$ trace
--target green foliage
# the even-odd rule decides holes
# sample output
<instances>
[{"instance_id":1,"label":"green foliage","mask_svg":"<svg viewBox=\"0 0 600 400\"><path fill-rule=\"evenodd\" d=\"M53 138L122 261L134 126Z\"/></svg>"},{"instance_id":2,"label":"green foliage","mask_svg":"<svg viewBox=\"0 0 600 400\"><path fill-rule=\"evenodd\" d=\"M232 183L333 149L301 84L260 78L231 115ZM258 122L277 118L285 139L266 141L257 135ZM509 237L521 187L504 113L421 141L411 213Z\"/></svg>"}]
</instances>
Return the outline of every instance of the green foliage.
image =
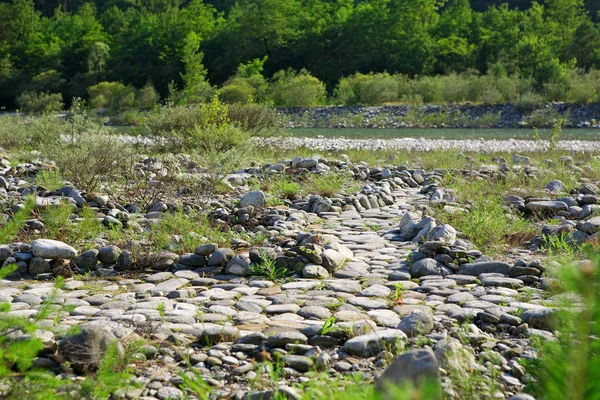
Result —
<instances>
[{"instance_id":1,"label":"green foliage","mask_svg":"<svg viewBox=\"0 0 600 400\"><path fill-rule=\"evenodd\" d=\"M37 115L53 113L62 110L63 106L63 99L60 93L51 94L47 92L39 93L28 91L19 95L16 100L22 111L27 114L33 114Z\"/></svg>"},{"instance_id":2,"label":"green foliage","mask_svg":"<svg viewBox=\"0 0 600 400\"><path fill-rule=\"evenodd\" d=\"M131 87L126 86L121 83L115 82L101 82L89 88L90 105L94 108L107 108L113 111L123 110L133 107L135 98L135 89Z\"/></svg>"},{"instance_id":3,"label":"green foliage","mask_svg":"<svg viewBox=\"0 0 600 400\"><path fill-rule=\"evenodd\" d=\"M336 320L337 319L333 316L330 316L325 322L321 330L321 335L325 335L332 330L335 324Z\"/></svg>"},{"instance_id":4,"label":"green foliage","mask_svg":"<svg viewBox=\"0 0 600 400\"><path fill-rule=\"evenodd\" d=\"M366 75L357 73L347 78L342 78L339 83L336 93L337 101L341 104L354 104L377 105L397 100L399 88L398 81L388 73L368 74Z\"/></svg>"},{"instance_id":5,"label":"green foliage","mask_svg":"<svg viewBox=\"0 0 600 400\"><path fill-rule=\"evenodd\" d=\"M417 103L475 101L494 103L521 100L521 104L541 99L585 103L598 100L597 70L600 66L600 30L598 26L598 6L594 0L558 0L539 2L512 0L501 6L500 1L482 0L445 2L436 0L397 2L380 0L358 1L242 0L238 2L204 2L197 0L182 2L68 2L55 13L56 4L48 1L16 0L0 4L0 107L15 107L17 96L23 92L36 93L38 97L62 95L67 104L74 97L87 97L87 88L102 82L118 81L132 89L140 89L149 81L154 83L160 96L179 104L195 104L209 99L215 93L212 84L224 85L220 95L224 102L273 102L277 105L304 106L321 104L324 100L321 82L325 82L331 91L339 84L337 101L377 104L390 101ZM299 70L306 67L315 78L287 79L266 91L265 78L276 71ZM120 108L131 106L131 94L122 97ZM93 103L102 104L109 99L98 97ZM47 108L40 106L35 112L42 112ZM270 91L273 99L264 97Z\"/></svg>"},{"instance_id":6,"label":"green foliage","mask_svg":"<svg viewBox=\"0 0 600 400\"><path fill-rule=\"evenodd\" d=\"M57 190L63 186L62 178L59 171L53 170L44 170L37 173L35 179L36 184L41 186L51 191Z\"/></svg>"},{"instance_id":7,"label":"green foliage","mask_svg":"<svg viewBox=\"0 0 600 400\"><path fill-rule=\"evenodd\" d=\"M271 95L276 106L289 107L307 107L319 105L324 103L326 95L325 85L318 79L309 74L304 68L298 73L292 70L281 70L273 76L273 83L271 89Z\"/></svg>"},{"instance_id":8,"label":"green foliage","mask_svg":"<svg viewBox=\"0 0 600 400\"><path fill-rule=\"evenodd\" d=\"M257 263L251 265L251 275L254 277L259 277L266 278L274 282L279 282L288 280L291 276L295 275L293 271L289 271L285 268L278 268L276 265L275 260L273 260L267 252L261 250L260 255L261 261Z\"/></svg>"},{"instance_id":9,"label":"green foliage","mask_svg":"<svg viewBox=\"0 0 600 400\"><path fill-rule=\"evenodd\" d=\"M151 83L147 83L143 88L139 89L136 93L135 99L134 103L135 107L142 109L151 109L155 107L158 103L160 98L155 88Z\"/></svg>"},{"instance_id":10,"label":"green foliage","mask_svg":"<svg viewBox=\"0 0 600 400\"><path fill-rule=\"evenodd\" d=\"M597 398L600 388L595 377L600 367L598 332L600 325L600 283L598 271L600 264L600 258L588 249L588 258L592 261L582 261L577 266L568 264L561 267L560 279L564 284L569 297L565 297L556 311L551 326L559 332L555 340L536 340L538 356L528 361L527 370L533 376L527 390L537 397L552 400L564 399L579 400ZM575 298L576 302L571 301Z\"/></svg>"},{"instance_id":11,"label":"green foliage","mask_svg":"<svg viewBox=\"0 0 600 400\"><path fill-rule=\"evenodd\" d=\"M473 181L458 179L448 182L448 186L458 192L458 197L468 199L470 203L469 213L442 213L437 217L442 221L451 225L463 233L481 250L487 253L503 253L509 244L521 243L533 237L537 230L533 223L506 212L500 196L501 188L490 188L489 182L483 180Z\"/></svg>"}]
</instances>

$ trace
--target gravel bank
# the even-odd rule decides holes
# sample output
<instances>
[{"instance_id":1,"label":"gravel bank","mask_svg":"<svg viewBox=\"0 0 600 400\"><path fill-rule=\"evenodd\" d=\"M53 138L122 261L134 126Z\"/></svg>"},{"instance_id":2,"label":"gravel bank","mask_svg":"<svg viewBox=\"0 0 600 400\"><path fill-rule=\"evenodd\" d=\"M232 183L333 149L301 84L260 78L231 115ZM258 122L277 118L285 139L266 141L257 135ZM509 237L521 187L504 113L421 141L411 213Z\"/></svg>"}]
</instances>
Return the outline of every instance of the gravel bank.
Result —
<instances>
[{"instance_id":1,"label":"gravel bank","mask_svg":"<svg viewBox=\"0 0 600 400\"><path fill-rule=\"evenodd\" d=\"M513 140L486 140L482 139L474 140L458 140L411 138L377 139L316 138L299 137L288 137L284 138L263 138L257 139L260 145L272 147L273 146L285 149L295 149L301 147L305 147L320 151L340 151L357 149L370 150L382 150L387 149L425 151L455 149L472 152L543 152L548 151L549 145L548 141ZM587 152L600 151L600 142L572 140L559 141L556 149L572 152Z\"/></svg>"}]
</instances>

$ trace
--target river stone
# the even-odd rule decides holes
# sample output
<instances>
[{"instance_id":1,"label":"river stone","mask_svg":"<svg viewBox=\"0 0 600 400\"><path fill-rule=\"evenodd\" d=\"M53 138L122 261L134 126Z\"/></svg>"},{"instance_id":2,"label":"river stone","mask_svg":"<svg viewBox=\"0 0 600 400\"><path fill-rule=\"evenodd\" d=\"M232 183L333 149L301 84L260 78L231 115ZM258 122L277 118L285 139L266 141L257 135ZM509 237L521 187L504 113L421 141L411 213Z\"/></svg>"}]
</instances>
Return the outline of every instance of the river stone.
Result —
<instances>
[{"instance_id":1,"label":"river stone","mask_svg":"<svg viewBox=\"0 0 600 400\"><path fill-rule=\"evenodd\" d=\"M70 262L79 268L86 270L89 270L95 267L98 263L98 250L94 249L83 252L79 255Z\"/></svg>"},{"instance_id":2,"label":"river stone","mask_svg":"<svg viewBox=\"0 0 600 400\"><path fill-rule=\"evenodd\" d=\"M459 274L466 275L477 276L484 273L497 273L509 276L511 267L506 263L502 262L490 261L483 261L481 262L468 263L462 265L459 270Z\"/></svg>"},{"instance_id":3,"label":"river stone","mask_svg":"<svg viewBox=\"0 0 600 400\"><path fill-rule=\"evenodd\" d=\"M267 342L270 348L284 348L288 344L295 344L293 343L306 344L308 339L305 335L297 331L283 331L285 332L280 332L268 337Z\"/></svg>"},{"instance_id":4,"label":"river stone","mask_svg":"<svg viewBox=\"0 0 600 400\"><path fill-rule=\"evenodd\" d=\"M40 257L47 259L71 259L77 256L77 251L72 247L60 241L48 239L37 239L32 242L32 251L35 256Z\"/></svg>"},{"instance_id":5,"label":"river stone","mask_svg":"<svg viewBox=\"0 0 600 400\"><path fill-rule=\"evenodd\" d=\"M6 245L2 245L4 246L0 246L0 262L2 262L9 258L13 256L13 251L11 247Z\"/></svg>"},{"instance_id":6,"label":"river stone","mask_svg":"<svg viewBox=\"0 0 600 400\"><path fill-rule=\"evenodd\" d=\"M235 256L235 252L229 248L220 248L213 252L208 260L208 266L221 266L226 264Z\"/></svg>"},{"instance_id":7,"label":"river stone","mask_svg":"<svg viewBox=\"0 0 600 400\"><path fill-rule=\"evenodd\" d=\"M308 357L297 355L285 355L282 359L283 364L296 370L302 372L307 372L313 365L313 360Z\"/></svg>"},{"instance_id":8,"label":"river stone","mask_svg":"<svg viewBox=\"0 0 600 400\"><path fill-rule=\"evenodd\" d=\"M250 274L251 270L249 257L247 255L243 255L239 254L232 258L227 264L225 269L225 273L230 275L245 276Z\"/></svg>"},{"instance_id":9,"label":"river stone","mask_svg":"<svg viewBox=\"0 0 600 400\"><path fill-rule=\"evenodd\" d=\"M434 227L429 234L428 239L434 241L441 241L447 243L453 243L456 239L456 230L452 226L448 224L443 225Z\"/></svg>"},{"instance_id":10,"label":"river stone","mask_svg":"<svg viewBox=\"0 0 600 400\"><path fill-rule=\"evenodd\" d=\"M207 244L199 245L194 251L195 254L202 256L209 256L218 249L218 245L213 243L209 244Z\"/></svg>"},{"instance_id":11,"label":"river stone","mask_svg":"<svg viewBox=\"0 0 600 400\"><path fill-rule=\"evenodd\" d=\"M584 223L581 227L581 231L591 235L599 231L600 225L600 217L593 217Z\"/></svg>"},{"instance_id":12,"label":"river stone","mask_svg":"<svg viewBox=\"0 0 600 400\"><path fill-rule=\"evenodd\" d=\"M386 346L394 347L399 343L403 343L408 339L405 333L396 329L387 329L353 337L344 344L344 351L349 354L367 358L386 350Z\"/></svg>"},{"instance_id":13,"label":"river stone","mask_svg":"<svg viewBox=\"0 0 600 400\"><path fill-rule=\"evenodd\" d=\"M410 268L411 276L414 278L419 278L424 276L435 275L447 275L452 272L437 261L433 259L428 258L424 258L412 264Z\"/></svg>"},{"instance_id":14,"label":"river stone","mask_svg":"<svg viewBox=\"0 0 600 400\"><path fill-rule=\"evenodd\" d=\"M80 329L80 333L68 337L64 339L59 343L58 352L59 357L69 361L74 370L79 373L96 370L102 360L105 353L111 345L117 346L117 350L120 355L124 355L124 350L117 338L108 328L98 325L83 325Z\"/></svg>"},{"instance_id":15,"label":"river stone","mask_svg":"<svg viewBox=\"0 0 600 400\"><path fill-rule=\"evenodd\" d=\"M533 213L547 213L551 214L560 211L567 211L569 206L565 203L560 201L534 201L526 204L525 209Z\"/></svg>"},{"instance_id":16,"label":"river stone","mask_svg":"<svg viewBox=\"0 0 600 400\"><path fill-rule=\"evenodd\" d=\"M43 258L41 257L35 257L33 258L32 258L29 264L29 273L35 276L42 274L51 272L51 267L50 263Z\"/></svg>"},{"instance_id":17,"label":"river stone","mask_svg":"<svg viewBox=\"0 0 600 400\"><path fill-rule=\"evenodd\" d=\"M266 200L265 195L261 190L252 190L242 197L239 206L240 208L244 208L250 206L257 208L263 208Z\"/></svg>"},{"instance_id":18,"label":"river stone","mask_svg":"<svg viewBox=\"0 0 600 400\"><path fill-rule=\"evenodd\" d=\"M413 312L402 319L400 323L396 328L403 332L409 337L415 337L421 335L425 335L429 333L433 330L434 325L434 321L432 316L428 313L418 312Z\"/></svg>"},{"instance_id":19,"label":"river stone","mask_svg":"<svg viewBox=\"0 0 600 400\"><path fill-rule=\"evenodd\" d=\"M117 260L121 253L121 251L119 247L113 245L107 246L100 249L98 253L98 259L101 263L106 264L116 264Z\"/></svg>"},{"instance_id":20,"label":"river stone","mask_svg":"<svg viewBox=\"0 0 600 400\"><path fill-rule=\"evenodd\" d=\"M239 330L235 327L229 326L211 326L203 329L195 335L199 341L204 344L211 345L216 343L225 342L233 342L239 338L240 334Z\"/></svg>"},{"instance_id":21,"label":"river stone","mask_svg":"<svg viewBox=\"0 0 600 400\"><path fill-rule=\"evenodd\" d=\"M546 189L552 193L559 193L565 191L565 187L564 183L559 180L553 180L546 184L545 189Z\"/></svg>"},{"instance_id":22,"label":"river stone","mask_svg":"<svg viewBox=\"0 0 600 400\"><path fill-rule=\"evenodd\" d=\"M302 278L315 279L324 279L329 277L328 271L323 267L319 265L312 264L308 264L303 268L302 273Z\"/></svg>"},{"instance_id":23,"label":"river stone","mask_svg":"<svg viewBox=\"0 0 600 400\"><path fill-rule=\"evenodd\" d=\"M323 261L323 265L327 270L329 272L334 272L342 267L346 261L346 257L341 253L335 250L331 249L325 249L321 254Z\"/></svg>"},{"instance_id":24,"label":"river stone","mask_svg":"<svg viewBox=\"0 0 600 400\"><path fill-rule=\"evenodd\" d=\"M381 396L381 398L387 400L396 399L394 389L400 386L404 386L408 383L418 387L425 382L439 382L440 375L437 358L431 349L414 349L406 352L394 360L376 381L376 390ZM441 398L441 394L435 394L428 392L431 398Z\"/></svg>"},{"instance_id":25,"label":"river stone","mask_svg":"<svg viewBox=\"0 0 600 400\"><path fill-rule=\"evenodd\" d=\"M549 330L552 328L552 325L556 318L556 310L542 306L529 310L524 311L520 316L521 319L530 326L534 328Z\"/></svg>"}]
</instances>

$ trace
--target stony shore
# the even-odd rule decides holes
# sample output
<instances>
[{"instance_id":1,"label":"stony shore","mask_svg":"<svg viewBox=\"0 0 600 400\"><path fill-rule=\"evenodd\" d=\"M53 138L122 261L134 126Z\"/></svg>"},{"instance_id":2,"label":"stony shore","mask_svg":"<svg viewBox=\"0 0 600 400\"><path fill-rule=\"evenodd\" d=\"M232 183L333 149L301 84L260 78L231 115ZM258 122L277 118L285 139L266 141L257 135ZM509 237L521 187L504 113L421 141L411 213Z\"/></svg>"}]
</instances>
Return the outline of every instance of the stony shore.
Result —
<instances>
[{"instance_id":1,"label":"stony shore","mask_svg":"<svg viewBox=\"0 0 600 400\"><path fill-rule=\"evenodd\" d=\"M407 106L409 105L392 105L375 107L355 106L337 106L302 108L280 108L276 110L288 128L302 128L325 127L342 128L346 127L365 128L403 128L422 127L471 128L512 128L551 127L554 121L562 119L565 127L576 128L600 128L600 104L585 104L553 103L523 107L509 104L489 105L462 104Z\"/></svg>"},{"instance_id":2,"label":"stony shore","mask_svg":"<svg viewBox=\"0 0 600 400\"><path fill-rule=\"evenodd\" d=\"M469 139L463 140L430 139L418 138L372 139L359 139L315 137L286 137L282 138L257 138L256 141L262 146L270 147L274 146L284 149L294 149L303 147L320 151L374 150L403 150L426 151L455 149L467 152L546 152L551 144L546 140L535 141L531 140L516 140L512 139L506 140L485 139L473 140ZM556 149L571 152L596 152L600 150L600 141L560 140L556 145Z\"/></svg>"},{"instance_id":3,"label":"stony shore","mask_svg":"<svg viewBox=\"0 0 600 400\"><path fill-rule=\"evenodd\" d=\"M160 252L151 257L155 262L139 269L128 245L119 247L99 238L92 250L83 251L61 242L43 239L0 246L0 257L5 265L17 263L17 272L0 283L0 300L10 304L12 317L34 317L46 299L65 307L41 332L45 347L34 365L56 372L63 379L73 379L99 363L98 354L80 349L103 349L104 344L116 339L123 346L141 339L146 341L136 358L135 380L140 386L123 393L124 397L162 400L183 398L181 374L200 376L211 386L213 398L270 399L275 389L268 378L276 363L283 369L278 391L293 399L301 398L300 388L322 371L333 378L359 372L365 382L381 382L382 376L400 384L415 374L425 374L441 381L447 398L458 398L451 372L476 370L495 398L529 399L521 393L528 378L521 361L536 356L529 343L532 337L555 340L550 321L555 310L544 273L547 267L539 258L541 239L513 249L501 261L484 255L459 231L434 219L436 206L455 212L469 212L443 185L444 170L427 171L400 166L381 168L339 160L299 157L260 167L245 168L226 178L238 190L211 210L211 219L218 224L231 224L231 229L267 234L268 242L258 247L239 240L229 249L207 241L189 253ZM29 186L22 178L41 170L41 163L11 167L5 161L1 190L14 200L28 192L38 194L38 210L67 200L76 210L86 206L97 210L99 220L112 229L149 229L171 209L162 201L145 212L130 205L126 207L104 195L87 194L68 186L55 191ZM596 237L600 223L591 217L599 202L597 186L588 183L565 197L562 182L552 181L544 198L506 197L505 202L512 212L554 221L561 219L563 224L544 227L546 233L567 232L579 243ZM359 192L326 197L311 195L268 207L264 192L247 188L248 180L284 175L335 173L345 173L363 183ZM497 167L462 171L473 179L489 179L497 174L512 173L536 174L539 169L528 157L516 155L510 161L497 159ZM273 280L255 276L254 266L264 264L267 256L277 268L294 273L289 279ZM53 294L52 277L67 275L64 287ZM142 162L146 171L161 172L161 161ZM44 231L43 220L27 220L30 230ZM565 156L559 161L574 171L584 169ZM70 326L80 326L81 333L72 337L63 334ZM65 368L66 359L73 369Z\"/></svg>"}]
</instances>

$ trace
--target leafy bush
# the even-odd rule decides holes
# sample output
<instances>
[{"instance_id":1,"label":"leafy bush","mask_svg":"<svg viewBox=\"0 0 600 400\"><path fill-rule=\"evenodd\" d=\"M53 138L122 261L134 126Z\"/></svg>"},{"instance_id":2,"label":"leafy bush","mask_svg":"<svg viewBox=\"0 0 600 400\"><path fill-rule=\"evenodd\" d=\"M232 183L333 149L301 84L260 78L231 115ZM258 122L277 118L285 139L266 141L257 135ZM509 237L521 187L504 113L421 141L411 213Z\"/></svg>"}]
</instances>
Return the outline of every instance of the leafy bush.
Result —
<instances>
[{"instance_id":1,"label":"leafy bush","mask_svg":"<svg viewBox=\"0 0 600 400\"><path fill-rule=\"evenodd\" d=\"M118 82L101 82L88 89L90 100L90 104L94 109L107 108L113 111L127 109L133 107L135 98L135 89Z\"/></svg>"},{"instance_id":2,"label":"leafy bush","mask_svg":"<svg viewBox=\"0 0 600 400\"><path fill-rule=\"evenodd\" d=\"M147 83L144 87L138 90L135 96L135 107L143 109L150 109L154 108L160 99L158 94L154 87L151 83Z\"/></svg>"},{"instance_id":3,"label":"leafy bush","mask_svg":"<svg viewBox=\"0 0 600 400\"><path fill-rule=\"evenodd\" d=\"M219 98L225 102L230 103L244 103L261 102L265 100L265 96L268 85L262 73L267 57L260 59L255 59L245 64L240 64L235 75L225 82L219 93Z\"/></svg>"},{"instance_id":4,"label":"leafy bush","mask_svg":"<svg viewBox=\"0 0 600 400\"><path fill-rule=\"evenodd\" d=\"M27 91L20 94L17 98L17 103L23 112L30 114L36 114L36 115L52 113L62 110L64 105L63 102L62 94L56 93L43 92L39 93L30 91Z\"/></svg>"},{"instance_id":5,"label":"leafy bush","mask_svg":"<svg viewBox=\"0 0 600 400\"><path fill-rule=\"evenodd\" d=\"M220 89L219 94L219 98L223 101L227 103L248 103L253 101L256 97L256 89L251 85L244 79L239 78L235 78Z\"/></svg>"},{"instance_id":6,"label":"leafy bush","mask_svg":"<svg viewBox=\"0 0 600 400\"><path fill-rule=\"evenodd\" d=\"M282 70L276 73L273 77L273 82L270 91L275 105L283 107L307 107L319 105L324 103L326 96L326 92L325 85L318 79L309 74L309 72L303 69L299 73L291 70Z\"/></svg>"},{"instance_id":7,"label":"leafy bush","mask_svg":"<svg viewBox=\"0 0 600 400\"><path fill-rule=\"evenodd\" d=\"M228 117L231 123L253 134L263 133L267 129L275 127L276 123L276 114L274 109L265 105L255 104L232 104L228 106Z\"/></svg>"},{"instance_id":8,"label":"leafy bush","mask_svg":"<svg viewBox=\"0 0 600 400\"><path fill-rule=\"evenodd\" d=\"M31 147L38 149L56 142L64 131L65 122L62 120L53 116L46 116L41 118L18 115L14 116L5 116L1 117L0 130L0 146L6 149L23 149Z\"/></svg>"},{"instance_id":9,"label":"leafy bush","mask_svg":"<svg viewBox=\"0 0 600 400\"><path fill-rule=\"evenodd\" d=\"M130 159L134 153L130 145L115 141L115 137L111 135L112 130L104 125L103 121L97 121L88 116L81 108L81 104L76 98L69 113L64 132L68 135L67 140L58 140L51 146L44 147L47 156L53 159L64 177L82 190L93 191L99 188L101 182L114 180L121 176L123 171L130 163Z\"/></svg>"},{"instance_id":10,"label":"leafy bush","mask_svg":"<svg viewBox=\"0 0 600 400\"><path fill-rule=\"evenodd\" d=\"M377 73L363 74L357 73L346 78L341 79L336 92L337 101L343 104L354 104L377 105L397 100L399 84L397 79L387 73Z\"/></svg>"},{"instance_id":11,"label":"leafy bush","mask_svg":"<svg viewBox=\"0 0 600 400\"><path fill-rule=\"evenodd\" d=\"M552 400L567 399L578 400L598 398L600 390L596 377L600 370L600 343L598 339L600 324L600 257L588 248L586 252L590 261L583 261L576 265L562 265L559 274L556 278L563 284L566 292L558 302L551 324L551 328L557 330L556 340L533 340L539 356L528 361L527 371L533 376L526 390L538 398Z\"/></svg>"},{"instance_id":12,"label":"leafy bush","mask_svg":"<svg viewBox=\"0 0 600 400\"><path fill-rule=\"evenodd\" d=\"M217 97L213 97L211 102L189 107L177 106L168 106L159 108L156 112L150 113L145 124L151 135L167 137L175 136L184 137L192 132L196 127L221 126L229 123L228 112L228 106L220 102Z\"/></svg>"}]
</instances>

